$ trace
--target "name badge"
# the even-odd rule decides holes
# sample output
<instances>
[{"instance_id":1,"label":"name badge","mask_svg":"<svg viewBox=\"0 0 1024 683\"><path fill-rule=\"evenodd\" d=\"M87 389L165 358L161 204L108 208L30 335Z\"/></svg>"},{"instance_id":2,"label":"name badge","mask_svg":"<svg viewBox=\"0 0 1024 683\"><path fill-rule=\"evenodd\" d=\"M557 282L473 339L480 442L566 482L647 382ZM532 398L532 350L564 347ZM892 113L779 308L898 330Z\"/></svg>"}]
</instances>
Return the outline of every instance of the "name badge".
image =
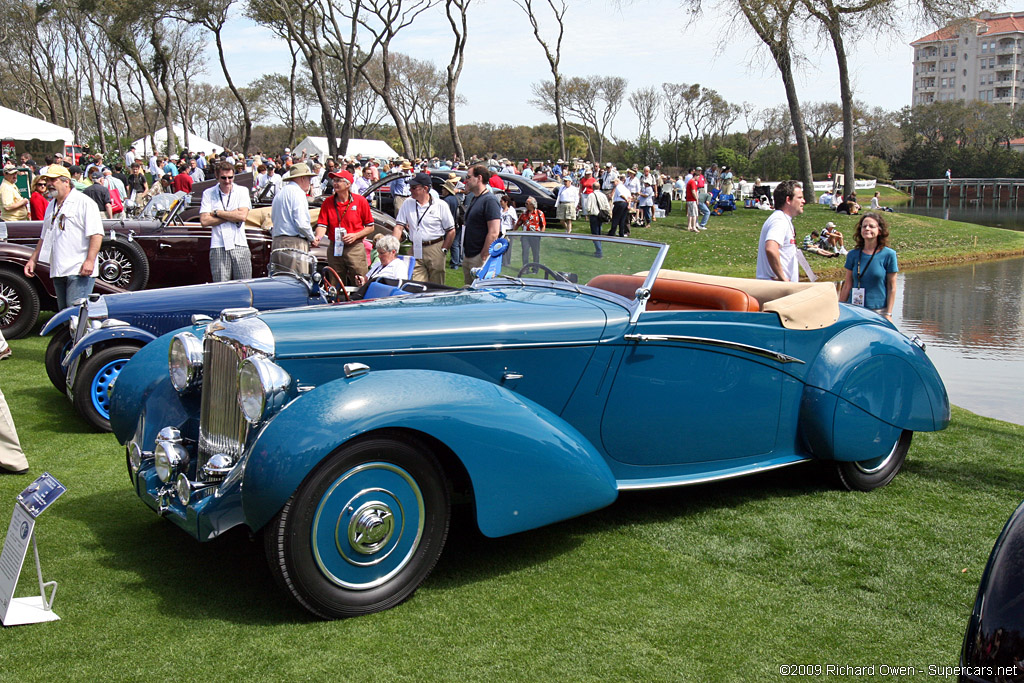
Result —
<instances>
[{"instance_id":1,"label":"name badge","mask_svg":"<svg viewBox=\"0 0 1024 683\"><path fill-rule=\"evenodd\" d=\"M852 288L851 293L851 302L853 305L864 306L865 304L865 288Z\"/></svg>"}]
</instances>

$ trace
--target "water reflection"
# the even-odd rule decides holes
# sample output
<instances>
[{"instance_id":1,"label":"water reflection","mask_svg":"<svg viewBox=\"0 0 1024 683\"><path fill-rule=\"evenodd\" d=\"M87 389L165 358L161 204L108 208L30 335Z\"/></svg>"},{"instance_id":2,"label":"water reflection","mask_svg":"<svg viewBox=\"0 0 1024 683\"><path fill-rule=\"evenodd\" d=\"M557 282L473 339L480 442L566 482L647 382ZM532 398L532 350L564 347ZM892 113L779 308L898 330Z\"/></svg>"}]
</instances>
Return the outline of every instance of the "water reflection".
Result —
<instances>
[{"instance_id":1,"label":"water reflection","mask_svg":"<svg viewBox=\"0 0 1024 683\"><path fill-rule=\"evenodd\" d=\"M953 267L901 273L898 278L894 322L908 335L919 334L928 344L928 354L939 370L952 402L980 414L1024 425L1024 284L1024 259L1016 258Z\"/></svg>"},{"instance_id":2,"label":"water reflection","mask_svg":"<svg viewBox=\"0 0 1024 683\"><path fill-rule=\"evenodd\" d=\"M1018 209L1017 205L1005 202L997 206L983 204L973 199L962 204L950 201L917 199L904 204L893 204L893 208L900 213L909 213L950 220L966 222L995 227L1024 231L1024 209Z\"/></svg>"}]
</instances>

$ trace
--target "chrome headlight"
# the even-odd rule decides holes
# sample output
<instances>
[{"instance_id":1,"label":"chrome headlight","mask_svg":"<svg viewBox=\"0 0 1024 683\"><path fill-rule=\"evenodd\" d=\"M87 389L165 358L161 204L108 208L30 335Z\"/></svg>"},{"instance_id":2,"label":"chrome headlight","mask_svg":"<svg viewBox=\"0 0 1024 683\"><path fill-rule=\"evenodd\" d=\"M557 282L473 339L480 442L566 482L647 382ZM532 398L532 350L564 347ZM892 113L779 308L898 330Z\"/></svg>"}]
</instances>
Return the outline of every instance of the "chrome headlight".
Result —
<instances>
[{"instance_id":1,"label":"chrome headlight","mask_svg":"<svg viewBox=\"0 0 1024 683\"><path fill-rule=\"evenodd\" d=\"M183 473L189 462L189 456L187 451L182 445L168 441L158 442L154 454L154 469L160 481L166 484L172 480L176 474Z\"/></svg>"},{"instance_id":2,"label":"chrome headlight","mask_svg":"<svg viewBox=\"0 0 1024 683\"><path fill-rule=\"evenodd\" d=\"M285 370L270 360L257 356L253 356L243 361L239 367L238 380L238 402L244 417L251 424L256 424L265 416L279 409L284 403L291 379Z\"/></svg>"},{"instance_id":3,"label":"chrome headlight","mask_svg":"<svg viewBox=\"0 0 1024 683\"><path fill-rule=\"evenodd\" d=\"M191 497L191 488L190 483L187 477L183 472L177 476L175 487L177 496L182 506L187 506Z\"/></svg>"},{"instance_id":4,"label":"chrome headlight","mask_svg":"<svg viewBox=\"0 0 1024 683\"><path fill-rule=\"evenodd\" d=\"M176 335L172 340L169 350L169 373L172 384L179 393L183 393L195 387L201 382L203 365L203 344L196 336L189 332L183 332Z\"/></svg>"}]
</instances>

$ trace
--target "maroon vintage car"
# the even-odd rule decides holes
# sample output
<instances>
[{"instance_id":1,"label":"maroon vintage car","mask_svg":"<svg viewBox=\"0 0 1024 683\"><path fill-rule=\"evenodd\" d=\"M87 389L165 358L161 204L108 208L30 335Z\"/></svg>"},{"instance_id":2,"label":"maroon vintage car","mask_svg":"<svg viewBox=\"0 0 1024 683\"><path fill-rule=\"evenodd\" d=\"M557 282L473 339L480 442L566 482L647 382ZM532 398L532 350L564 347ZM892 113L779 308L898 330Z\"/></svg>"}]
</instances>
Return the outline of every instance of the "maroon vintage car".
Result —
<instances>
[{"instance_id":1,"label":"maroon vintage car","mask_svg":"<svg viewBox=\"0 0 1024 683\"><path fill-rule=\"evenodd\" d=\"M24 273L24 266L32 254L33 248L9 243L0 243L0 330L6 338L10 339L22 337L30 331L37 320L40 310L56 310L57 304L53 284L50 278L49 263L37 263L34 277L28 278ZM122 290L98 279L94 287L94 292L105 294L121 292Z\"/></svg>"}]
</instances>

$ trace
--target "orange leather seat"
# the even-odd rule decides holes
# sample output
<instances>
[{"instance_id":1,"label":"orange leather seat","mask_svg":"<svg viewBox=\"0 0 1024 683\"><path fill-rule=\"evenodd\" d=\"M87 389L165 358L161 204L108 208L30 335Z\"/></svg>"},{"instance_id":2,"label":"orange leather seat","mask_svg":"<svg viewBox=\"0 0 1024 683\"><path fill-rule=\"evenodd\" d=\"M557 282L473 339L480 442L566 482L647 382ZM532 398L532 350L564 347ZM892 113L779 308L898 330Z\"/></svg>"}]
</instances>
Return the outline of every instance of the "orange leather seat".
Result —
<instances>
[{"instance_id":1,"label":"orange leather seat","mask_svg":"<svg viewBox=\"0 0 1024 683\"><path fill-rule=\"evenodd\" d=\"M760 308L758 301L752 296L738 289L719 285L701 283L682 280L656 279L646 310L715 310L749 312L759 312ZM605 290L631 299L635 298L635 291L643 285L645 278L640 276L618 275L601 275L592 279L587 285Z\"/></svg>"}]
</instances>

